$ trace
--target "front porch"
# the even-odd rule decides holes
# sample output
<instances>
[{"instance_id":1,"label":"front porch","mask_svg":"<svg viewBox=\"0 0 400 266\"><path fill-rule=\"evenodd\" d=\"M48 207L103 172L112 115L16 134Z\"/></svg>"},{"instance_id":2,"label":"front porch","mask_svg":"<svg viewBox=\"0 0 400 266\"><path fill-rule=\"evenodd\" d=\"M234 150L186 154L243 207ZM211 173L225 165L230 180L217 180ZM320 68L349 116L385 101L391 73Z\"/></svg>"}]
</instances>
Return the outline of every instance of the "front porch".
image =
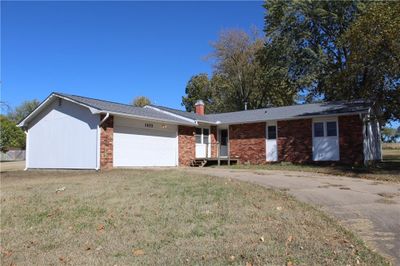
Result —
<instances>
[{"instance_id":1,"label":"front porch","mask_svg":"<svg viewBox=\"0 0 400 266\"><path fill-rule=\"evenodd\" d=\"M226 165L237 164L238 161L237 158L233 159L230 157L229 150L229 134L227 126L221 127L213 126L209 127L204 125L195 129L195 158L190 161L190 166L195 167L202 167L212 165Z\"/></svg>"},{"instance_id":2,"label":"front porch","mask_svg":"<svg viewBox=\"0 0 400 266\"><path fill-rule=\"evenodd\" d=\"M227 126L222 127L202 125L202 126L195 128L195 159L212 159L217 160L218 158L223 159L228 159L229 155L229 135Z\"/></svg>"}]
</instances>

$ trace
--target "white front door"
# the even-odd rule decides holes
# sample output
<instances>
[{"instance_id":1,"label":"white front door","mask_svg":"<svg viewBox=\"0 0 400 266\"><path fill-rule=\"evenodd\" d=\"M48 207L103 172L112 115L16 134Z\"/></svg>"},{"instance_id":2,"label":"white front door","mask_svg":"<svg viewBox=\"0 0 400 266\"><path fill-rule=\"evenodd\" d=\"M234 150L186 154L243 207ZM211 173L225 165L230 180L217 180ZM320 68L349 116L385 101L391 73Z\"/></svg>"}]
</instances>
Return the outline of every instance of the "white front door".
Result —
<instances>
[{"instance_id":1,"label":"white front door","mask_svg":"<svg viewBox=\"0 0 400 266\"><path fill-rule=\"evenodd\" d=\"M219 153L221 157L227 157L228 155L228 130L226 129L220 129L219 132L219 137L220 149Z\"/></svg>"},{"instance_id":2,"label":"white front door","mask_svg":"<svg viewBox=\"0 0 400 266\"><path fill-rule=\"evenodd\" d=\"M338 161L340 156L339 153L338 127L338 126L336 117L335 119L317 120L313 120L313 161Z\"/></svg>"},{"instance_id":3,"label":"white front door","mask_svg":"<svg viewBox=\"0 0 400 266\"><path fill-rule=\"evenodd\" d=\"M277 129L276 122L269 122L267 123L266 134L266 160L270 162L273 162L278 160L277 141Z\"/></svg>"},{"instance_id":4,"label":"white front door","mask_svg":"<svg viewBox=\"0 0 400 266\"><path fill-rule=\"evenodd\" d=\"M211 148L209 144L210 142L210 129L208 128L196 128L195 132L196 146L195 152L196 158L207 158L211 157Z\"/></svg>"}]
</instances>

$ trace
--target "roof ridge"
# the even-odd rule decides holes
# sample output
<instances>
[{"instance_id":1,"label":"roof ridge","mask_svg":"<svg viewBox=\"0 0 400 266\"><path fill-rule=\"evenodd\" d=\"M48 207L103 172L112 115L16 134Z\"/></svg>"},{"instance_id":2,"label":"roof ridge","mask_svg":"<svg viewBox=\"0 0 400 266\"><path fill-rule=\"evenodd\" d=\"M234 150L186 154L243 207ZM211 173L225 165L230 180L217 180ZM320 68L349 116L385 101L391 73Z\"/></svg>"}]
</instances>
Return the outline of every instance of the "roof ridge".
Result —
<instances>
[{"instance_id":1,"label":"roof ridge","mask_svg":"<svg viewBox=\"0 0 400 266\"><path fill-rule=\"evenodd\" d=\"M224 114L228 114L242 112L250 112L259 110L263 110L275 108L281 108L295 106L300 106L316 104L320 104L325 103L323 104L332 103L330 102L321 102L319 103L314 103L300 104L296 104L281 106L276 106L260 108L255 109L241 110L236 111L224 112L216 113L204 114L204 116L210 116ZM151 105L151 106L168 109L172 110L186 113L191 114L197 114L195 113L186 111L173 108L159 105ZM341 102L339 101L331 101L334 102ZM349 102L347 101L341 101L344 102Z\"/></svg>"},{"instance_id":2,"label":"roof ridge","mask_svg":"<svg viewBox=\"0 0 400 266\"><path fill-rule=\"evenodd\" d=\"M369 102L362 99L357 99L355 100L344 100L330 101L326 101L310 103L300 103L290 105L278 106L274 106L261 108L244 110L235 111L227 112L216 113L210 114L204 114L207 115L205 116L210 115L229 114L243 112L249 112L253 111L262 110L275 109L288 107L313 105L330 104L350 103L356 103Z\"/></svg>"},{"instance_id":3,"label":"roof ridge","mask_svg":"<svg viewBox=\"0 0 400 266\"><path fill-rule=\"evenodd\" d=\"M64 93L54 92L52 93L57 94L67 97L70 96L84 98L91 100L101 101L115 104L122 105L134 108L141 108L143 107L132 106L134 105L122 103L108 100L105 100L97 98L90 97L78 95Z\"/></svg>"},{"instance_id":4,"label":"roof ridge","mask_svg":"<svg viewBox=\"0 0 400 266\"><path fill-rule=\"evenodd\" d=\"M149 106L158 107L159 107L175 110L177 111L188 112L186 111L174 108L161 105L149 104Z\"/></svg>"}]
</instances>

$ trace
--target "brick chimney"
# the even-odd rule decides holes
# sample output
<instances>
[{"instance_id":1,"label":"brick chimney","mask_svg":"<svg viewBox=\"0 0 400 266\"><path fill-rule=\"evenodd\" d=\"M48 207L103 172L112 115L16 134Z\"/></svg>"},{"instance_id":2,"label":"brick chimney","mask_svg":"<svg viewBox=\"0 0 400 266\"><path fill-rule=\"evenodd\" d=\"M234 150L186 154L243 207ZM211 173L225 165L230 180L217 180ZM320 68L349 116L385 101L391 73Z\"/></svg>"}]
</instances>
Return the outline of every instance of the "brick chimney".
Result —
<instances>
[{"instance_id":1,"label":"brick chimney","mask_svg":"<svg viewBox=\"0 0 400 266\"><path fill-rule=\"evenodd\" d=\"M195 104L195 113L199 115L204 115L205 113L205 105L203 101L201 100L197 100L197 102Z\"/></svg>"}]
</instances>

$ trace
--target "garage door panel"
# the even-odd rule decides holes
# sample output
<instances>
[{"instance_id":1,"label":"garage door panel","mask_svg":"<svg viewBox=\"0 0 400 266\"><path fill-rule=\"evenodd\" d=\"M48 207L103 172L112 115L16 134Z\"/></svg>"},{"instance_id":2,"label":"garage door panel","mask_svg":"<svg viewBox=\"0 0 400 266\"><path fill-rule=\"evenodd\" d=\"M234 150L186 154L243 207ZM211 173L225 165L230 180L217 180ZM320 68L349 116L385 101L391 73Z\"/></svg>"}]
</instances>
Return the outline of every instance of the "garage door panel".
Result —
<instances>
[{"instance_id":1,"label":"garage door panel","mask_svg":"<svg viewBox=\"0 0 400 266\"><path fill-rule=\"evenodd\" d=\"M177 136L176 130L174 133L169 127L169 131L164 131L151 129L121 126L116 126L114 130L114 166L177 166Z\"/></svg>"}]
</instances>

